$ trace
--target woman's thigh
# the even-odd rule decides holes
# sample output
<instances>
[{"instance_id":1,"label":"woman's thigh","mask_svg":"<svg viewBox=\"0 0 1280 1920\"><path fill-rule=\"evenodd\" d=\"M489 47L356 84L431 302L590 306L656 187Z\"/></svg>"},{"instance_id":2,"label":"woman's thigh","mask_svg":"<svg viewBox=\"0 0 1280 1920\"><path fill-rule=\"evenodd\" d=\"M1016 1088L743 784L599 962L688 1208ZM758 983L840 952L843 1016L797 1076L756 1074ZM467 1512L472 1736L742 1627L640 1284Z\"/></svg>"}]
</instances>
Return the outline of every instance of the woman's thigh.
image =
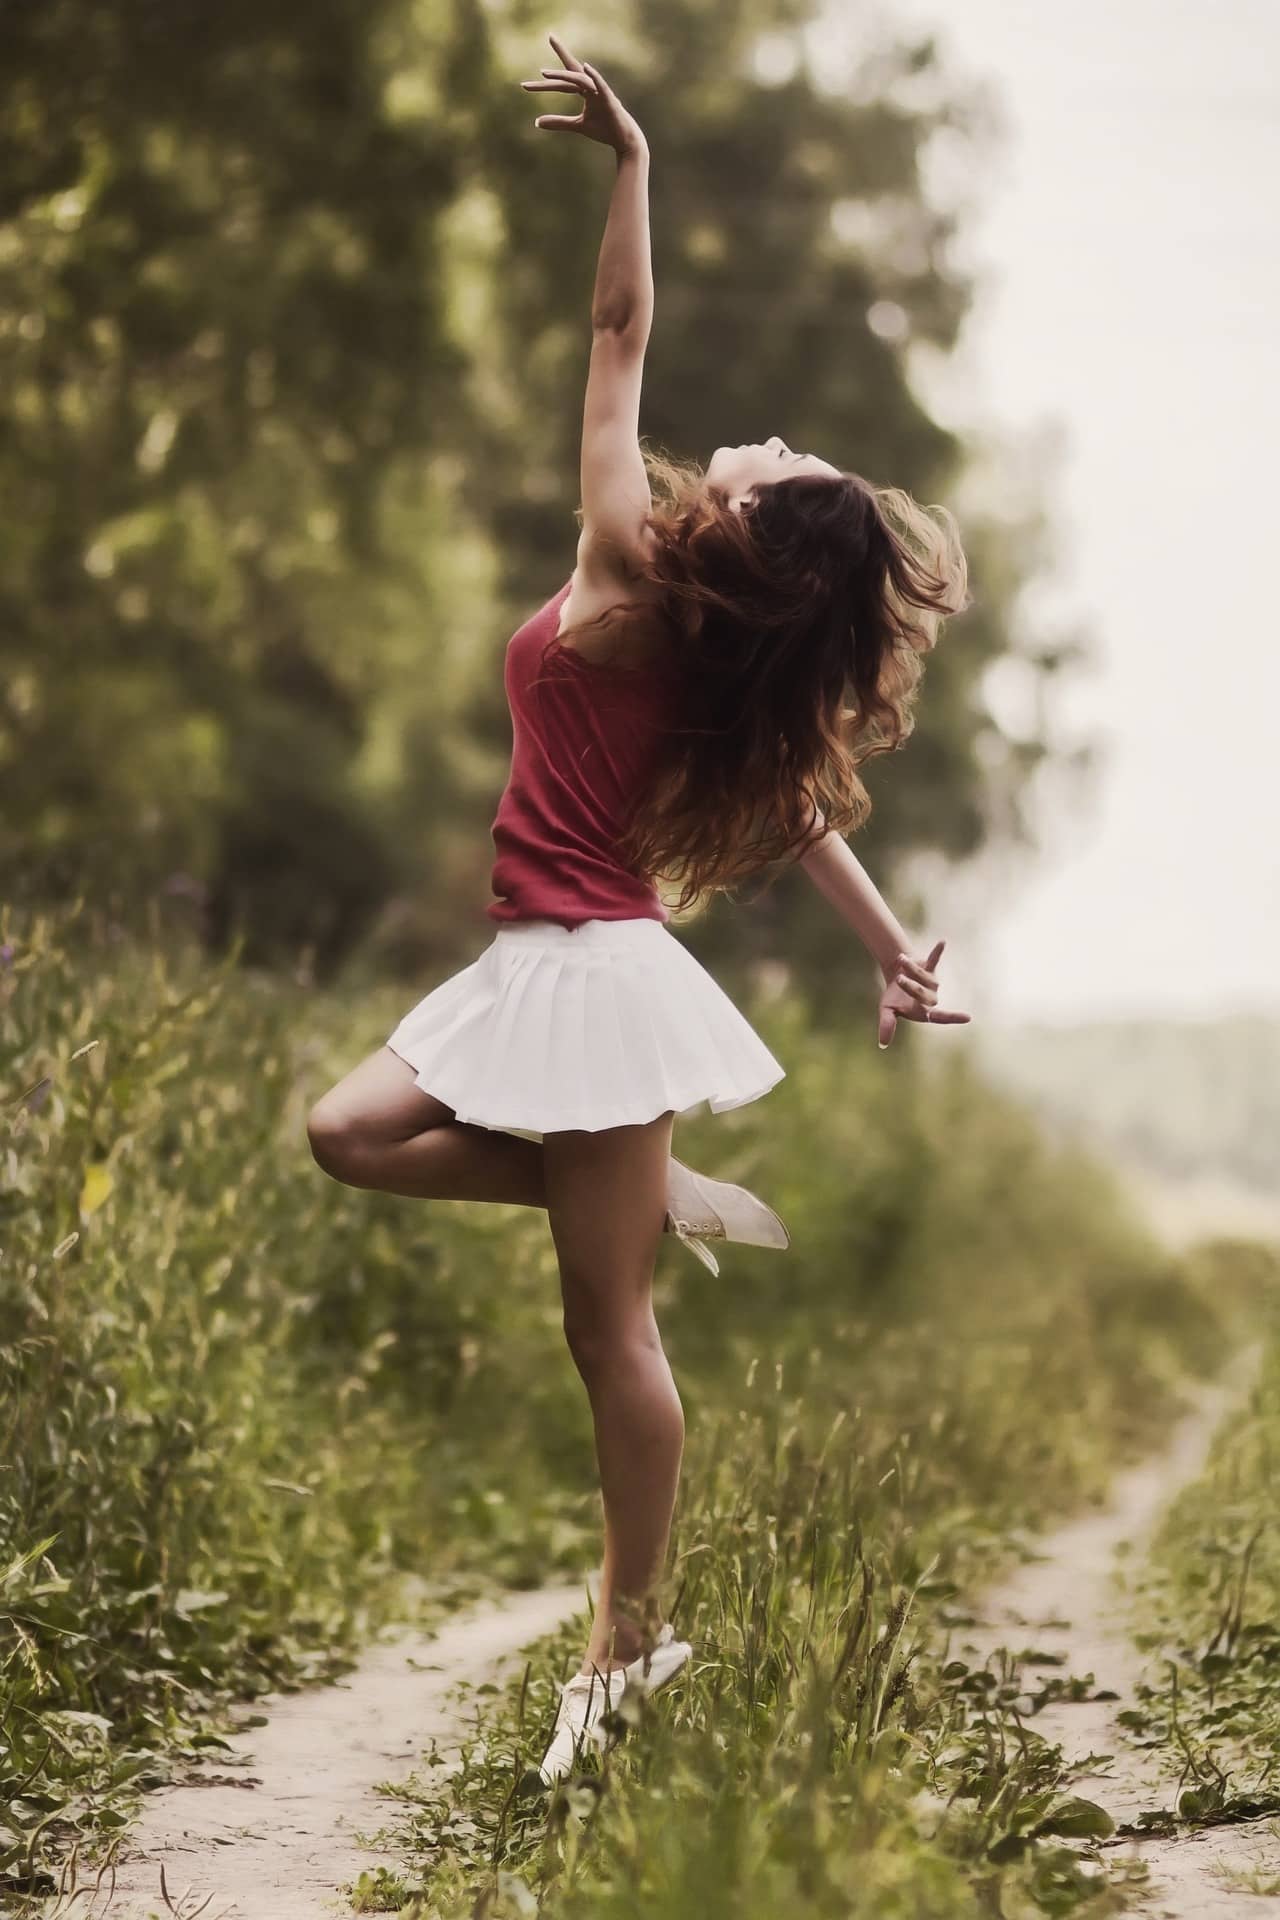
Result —
<instances>
[{"instance_id":1,"label":"woman's thigh","mask_svg":"<svg viewBox=\"0 0 1280 1920\"><path fill-rule=\"evenodd\" d=\"M667 1213L668 1168L674 1113L670 1110L649 1123L594 1131L554 1131L543 1136L543 1164L548 1217L560 1267L567 1331L614 1333L651 1313L650 1296L654 1267Z\"/></svg>"},{"instance_id":2,"label":"woman's thigh","mask_svg":"<svg viewBox=\"0 0 1280 1920\"><path fill-rule=\"evenodd\" d=\"M415 1069L384 1044L366 1057L318 1099L310 1114L311 1133L358 1134L367 1141L399 1141L454 1120L454 1110L416 1085Z\"/></svg>"}]
</instances>

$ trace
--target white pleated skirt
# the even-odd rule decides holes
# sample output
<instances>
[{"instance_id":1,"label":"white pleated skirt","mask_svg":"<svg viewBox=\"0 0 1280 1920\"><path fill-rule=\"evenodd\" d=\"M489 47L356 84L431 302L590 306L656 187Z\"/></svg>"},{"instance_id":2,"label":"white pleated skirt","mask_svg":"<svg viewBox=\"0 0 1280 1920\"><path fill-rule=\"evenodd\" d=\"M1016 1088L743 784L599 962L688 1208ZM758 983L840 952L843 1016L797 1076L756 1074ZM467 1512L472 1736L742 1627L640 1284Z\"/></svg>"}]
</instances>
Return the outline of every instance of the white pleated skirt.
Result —
<instances>
[{"instance_id":1,"label":"white pleated skirt","mask_svg":"<svg viewBox=\"0 0 1280 1920\"><path fill-rule=\"evenodd\" d=\"M784 1077L785 1070L723 990L663 921L639 918L588 920L573 928L543 919L504 922L479 958L438 985L404 1015L385 1043L415 1070L416 1084L454 1110L458 1120L538 1139L550 1131L600 1129L646 1122L665 1112L725 1111L755 1101Z\"/></svg>"}]
</instances>

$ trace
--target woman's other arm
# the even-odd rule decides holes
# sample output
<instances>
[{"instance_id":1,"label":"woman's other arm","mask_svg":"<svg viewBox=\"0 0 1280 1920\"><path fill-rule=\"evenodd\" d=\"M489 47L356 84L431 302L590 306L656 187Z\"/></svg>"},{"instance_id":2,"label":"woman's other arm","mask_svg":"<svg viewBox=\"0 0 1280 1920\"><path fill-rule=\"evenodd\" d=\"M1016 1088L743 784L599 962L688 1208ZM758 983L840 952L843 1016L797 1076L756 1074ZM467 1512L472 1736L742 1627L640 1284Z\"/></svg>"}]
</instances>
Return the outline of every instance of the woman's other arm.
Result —
<instances>
[{"instance_id":1,"label":"woman's other arm","mask_svg":"<svg viewBox=\"0 0 1280 1920\"><path fill-rule=\"evenodd\" d=\"M841 834L826 830L825 818L815 809L815 828L802 844L796 863L852 929L877 962L885 985L880 997L877 1018L879 1046L884 1049L892 1039L898 1017L938 1024L968 1023L970 1014L938 1008L935 968L946 943L939 939L923 962L912 956L910 939Z\"/></svg>"},{"instance_id":2,"label":"woman's other arm","mask_svg":"<svg viewBox=\"0 0 1280 1920\"><path fill-rule=\"evenodd\" d=\"M809 879L847 922L877 962L886 978L894 973L899 956L909 951L910 940L842 835L824 830L797 859Z\"/></svg>"}]
</instances>

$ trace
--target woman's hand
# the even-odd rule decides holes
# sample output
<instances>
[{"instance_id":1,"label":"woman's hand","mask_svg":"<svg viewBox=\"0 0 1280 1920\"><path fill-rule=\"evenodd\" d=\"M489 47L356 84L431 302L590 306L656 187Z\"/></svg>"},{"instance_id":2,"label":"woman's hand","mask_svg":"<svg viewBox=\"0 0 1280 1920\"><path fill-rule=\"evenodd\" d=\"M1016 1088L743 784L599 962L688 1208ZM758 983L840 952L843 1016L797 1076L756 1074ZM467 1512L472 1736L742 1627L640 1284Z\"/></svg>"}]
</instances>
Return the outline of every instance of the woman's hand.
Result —
<instances>
[{"instance_id":1,"label":"woman's hand","mask_svg":"<svg viewBox=\"0 0 1280 1920\"><path fill-rule=\"evenodd\" d=\"M630 152L647 152L647 143L637 122L623 106L598 70L588 63L577 60L553 33L549 38L562 63L562 69L541 68L542 79L521 81L521 87L530 91L557 91L580 95L584 102L579 115L540 115L535 120L535 127L576 132L610 147L619 154Z\"/></svg>"},{"instance_id":2,"label":"woman's hand","mask_svg":"<svg viewBox=\"0 0 1280 1920\"><path fill-rule=\"evenodd\" d=\"M937 1007L937 979L933 971L945 947L945 939L939 939L923 964L905 953L898 953L891 967L883 968L886 985L880 997L878 1009L878 1044L881 1049L887 1048L894 1035L898 1018L912 1019L937 1025L968 1022L971 1017L968 1013L942 1010Z\"/></svg>"}]
</instances>

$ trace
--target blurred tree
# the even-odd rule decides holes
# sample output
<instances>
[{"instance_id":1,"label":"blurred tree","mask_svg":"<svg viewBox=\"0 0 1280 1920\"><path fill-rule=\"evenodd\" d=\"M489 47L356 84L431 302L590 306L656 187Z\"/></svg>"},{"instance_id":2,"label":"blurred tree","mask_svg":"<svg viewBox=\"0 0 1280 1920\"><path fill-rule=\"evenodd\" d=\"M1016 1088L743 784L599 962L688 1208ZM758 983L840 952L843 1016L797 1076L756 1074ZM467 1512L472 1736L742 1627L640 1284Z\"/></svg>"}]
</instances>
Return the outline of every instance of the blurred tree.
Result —
<instances>
[{"instance_id":1,"label":"blurred tree","mask_svg":"<svg viewBox=\"0 0 1280 1920\"><path fill-rule=\"evenodd\" d=\"M376 953L422 969L473 951L488 899L489 831L510 744L500 670L505 639L572 566L591 287L613 171L605 151L533 128L537 105L517 83L552 58L543 7L462 0L265 0L202 11L135 0L89 11L50 0L8 12L6 111L0 118L0 336L8 375L0 401L0 490L9 538L0 557L0 858L65 890L92 874L125 886L186 868L207 886L211 938L243 926L251 961L312 953L330 971L378 918ZM980 150L987 119L940 71L932 45L868 38L851 71L814 73L800 34L817 12L810 0L614 0L557 30L608 73L649 131L657 307L641 426L651 443L704 459L718 442L774 432L926 499L955 500L966 453L912 392L909 349L950 350L971 295L948 252L957 217L929 205L920 158L935 133ZM1006 742L980 697L985 668L1024 647L1011 608L1049 546L1034 500L1020 529L962 515L979 602L936 651L904 761L867 770L876 810L857 846L883 885L917 847L965 858L993 831L1019 831L1017 800L1044 743ZM848 946L799 874L693 920L690 944L728 969L783 956L815 991L848 972Z\"/></svg>"},{"instance_id":2,"label":"blurred tree","mask_svg":"<svg viewBox=\"0 0 1280 1920\"><path fill-rule=\"evenodd\" d=\"M393 838L358 773L364 716L379 665L361 637L360 573L377 558L379 480L397 451L455 431L461 358L443 335L444 268L434 231L458 184L447 124L400 131L388 117L379 33L392 5L340 0L193 8L130 0L92 9L55 1L6 10L6 110L0 122L0 313L6 370L0 479L8 538L0 565L4 694L0 717L0 815L6 860L25 854L76 885L87 867L129 885L190 864L208 880L213 926L245 925L252 960L295 952L300 934L324 968L357 936L397 874Z\"/></svg>"}]
</instances>

